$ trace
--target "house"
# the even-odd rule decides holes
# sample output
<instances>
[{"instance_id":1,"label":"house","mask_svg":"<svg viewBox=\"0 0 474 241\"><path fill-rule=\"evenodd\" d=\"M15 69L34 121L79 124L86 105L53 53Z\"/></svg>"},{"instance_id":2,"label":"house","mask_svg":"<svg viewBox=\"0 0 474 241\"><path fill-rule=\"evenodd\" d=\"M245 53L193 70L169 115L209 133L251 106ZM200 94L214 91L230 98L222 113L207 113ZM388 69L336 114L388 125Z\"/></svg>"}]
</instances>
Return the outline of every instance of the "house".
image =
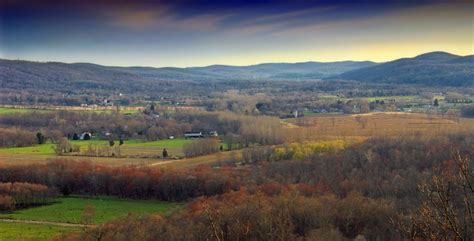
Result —
<instances>
[{"instance_id":1,"label":"house","mask_svg":"<svg viewBox=\"0 0 474 241\"><path fill-rule=\"evenodd\" d=\"M93 135L89 132L83 132L79 137L80 140L90 140L92 136Z\"/></svg>"},{"instance_id":2,"label":"house","mask_svg":"<svg viewBox=\"0 0 474 241\"><path fill-rule=\"evenodd\" d=\"M204 137L202 133L203 132L199 132L193 131L191 132L186 132L184 135L185 138L202 138Z\"/></svg>"}]
</instances>

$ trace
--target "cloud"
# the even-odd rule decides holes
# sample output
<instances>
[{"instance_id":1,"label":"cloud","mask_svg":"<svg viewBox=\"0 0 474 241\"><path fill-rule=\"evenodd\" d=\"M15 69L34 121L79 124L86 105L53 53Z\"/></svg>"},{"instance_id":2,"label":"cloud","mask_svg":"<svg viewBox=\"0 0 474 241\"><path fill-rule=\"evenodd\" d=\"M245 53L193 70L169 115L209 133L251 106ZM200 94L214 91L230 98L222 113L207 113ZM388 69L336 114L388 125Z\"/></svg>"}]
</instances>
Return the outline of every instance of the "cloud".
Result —
<instances>
[{"instance_id":1,"label":"cloud","mask_svg":"<svg viewBox=\"0 0 474 241\"><path fill-rule=\"evenodd\" d=\"M131 6L116 8L110 8L103 11L103 15L106 16L109 25L126 28L146 30L216 30L224 20L233 15L228 13L212 13L206 14L199 13L187 15L182 14L172 6L168 5L154 5L152 6Z\"/></svg>"}]
</instances>

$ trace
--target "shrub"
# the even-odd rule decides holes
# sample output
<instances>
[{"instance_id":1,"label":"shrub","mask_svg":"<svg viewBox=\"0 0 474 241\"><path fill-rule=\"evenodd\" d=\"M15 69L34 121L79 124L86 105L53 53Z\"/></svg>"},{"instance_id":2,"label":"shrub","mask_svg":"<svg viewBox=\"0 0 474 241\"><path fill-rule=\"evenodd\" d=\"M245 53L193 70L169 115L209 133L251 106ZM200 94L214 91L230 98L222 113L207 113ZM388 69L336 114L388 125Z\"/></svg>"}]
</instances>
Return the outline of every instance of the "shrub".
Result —
<instances>
[{"instance_id":1,"label":"shrub","mask_svg":"<svg viewBox=\"0 0 474 241\"><path fill-rule=\"evenodd\" d=\"M14 209L14 202L12 197L7 195L0 195L0 211L10 211Z\"/></svg>"}]
</instances>

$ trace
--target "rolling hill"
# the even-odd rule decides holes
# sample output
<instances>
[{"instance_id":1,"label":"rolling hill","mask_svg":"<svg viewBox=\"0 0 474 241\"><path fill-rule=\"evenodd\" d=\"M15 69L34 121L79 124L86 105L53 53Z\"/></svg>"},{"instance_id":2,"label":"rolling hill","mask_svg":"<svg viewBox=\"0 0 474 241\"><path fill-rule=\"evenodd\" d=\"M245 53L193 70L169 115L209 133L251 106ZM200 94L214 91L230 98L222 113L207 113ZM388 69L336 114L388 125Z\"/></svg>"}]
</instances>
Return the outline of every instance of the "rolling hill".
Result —
<instances>
[{"instance_id":1,"label":"rolling hill","mask_svg":"<svg viewBox=\"0 0 474 241\"><path fill-rule=\"evenodd\" d=\"M399 84L414 84L434 86L474 86L474 58L472 55L466 56L459 56L444 52L432 52L417 56L413 58L404 58L364 68L349 71L336 77L348 80L353 80L365 82Z\"/></svg>"},{"instance_id":2,"label":"rolling hill","mask_svg":"<svg viewBox=\"0 0 474 241\"><path fill-rule=\"evenodd\" d=\"M271 63L247 66L238 66L216 65L204 67L175 68L171 67L160 68L144 67L112 67L86 63L76 63L70 64L55 62L35 62L16 60L0 60L0 77L4 83L11 84L18 83L33 84L39 81L53 81L58 82L67 81L83 81L87 82L102 81L115 81L148 79L163 80L211 80L244 79L319 79L342 73L351 70L375 65L375 63L367 61L359 62L354 61L334 62L325 63L321 62L289 63Z\"/></svg>"},{"instance_id":3,"label":"rolling hill","mask_svg":"<svg viewBox=\"0 0 474 241\"><path fill-rule=\"evenodd\" d=\"M204 67L177 68L173 67L158 68L148 67L119 67L105 66L87 63L77 63L69 64L57 62L36 62L16 60L0 60L0 87L5 89L46 88L50 90L67 90L73 88L101 90L132 88L137 91L149 89L150 85L176 81L190 81L198 84L202 82L236 80L312 80L319 79L328 80L339 79L375 83L410 84L452 86L472 86L474 81L474 56L459 56L443 52L433 52L410 58L405 58L379 64L368 61L314 62L290 63L268 63L246 66L213 65Z\"/></svg>"}]
</instances>

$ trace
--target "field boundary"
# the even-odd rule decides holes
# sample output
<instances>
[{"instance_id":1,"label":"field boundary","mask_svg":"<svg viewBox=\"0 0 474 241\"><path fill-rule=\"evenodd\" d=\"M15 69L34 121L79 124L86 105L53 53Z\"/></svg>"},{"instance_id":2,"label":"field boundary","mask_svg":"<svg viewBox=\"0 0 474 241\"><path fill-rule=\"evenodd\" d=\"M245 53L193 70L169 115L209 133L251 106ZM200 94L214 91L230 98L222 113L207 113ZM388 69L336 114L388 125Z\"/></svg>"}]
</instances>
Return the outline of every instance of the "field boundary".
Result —
<instances>
[{"instance_id":1,"label":"field boundary","mask_svg":"<svg viewBox=\"0 0 474 241\"><path fill-rule=\"evenodd\" d=\"M10 219L0 219L0 222L14 223L33 224L50 225L66 227L82 227L80 228L89 227L94 227L97 225L87 224L78 224L70 223L58 222L46 221L30 220Z\"/></svg>"}]
</instances>

